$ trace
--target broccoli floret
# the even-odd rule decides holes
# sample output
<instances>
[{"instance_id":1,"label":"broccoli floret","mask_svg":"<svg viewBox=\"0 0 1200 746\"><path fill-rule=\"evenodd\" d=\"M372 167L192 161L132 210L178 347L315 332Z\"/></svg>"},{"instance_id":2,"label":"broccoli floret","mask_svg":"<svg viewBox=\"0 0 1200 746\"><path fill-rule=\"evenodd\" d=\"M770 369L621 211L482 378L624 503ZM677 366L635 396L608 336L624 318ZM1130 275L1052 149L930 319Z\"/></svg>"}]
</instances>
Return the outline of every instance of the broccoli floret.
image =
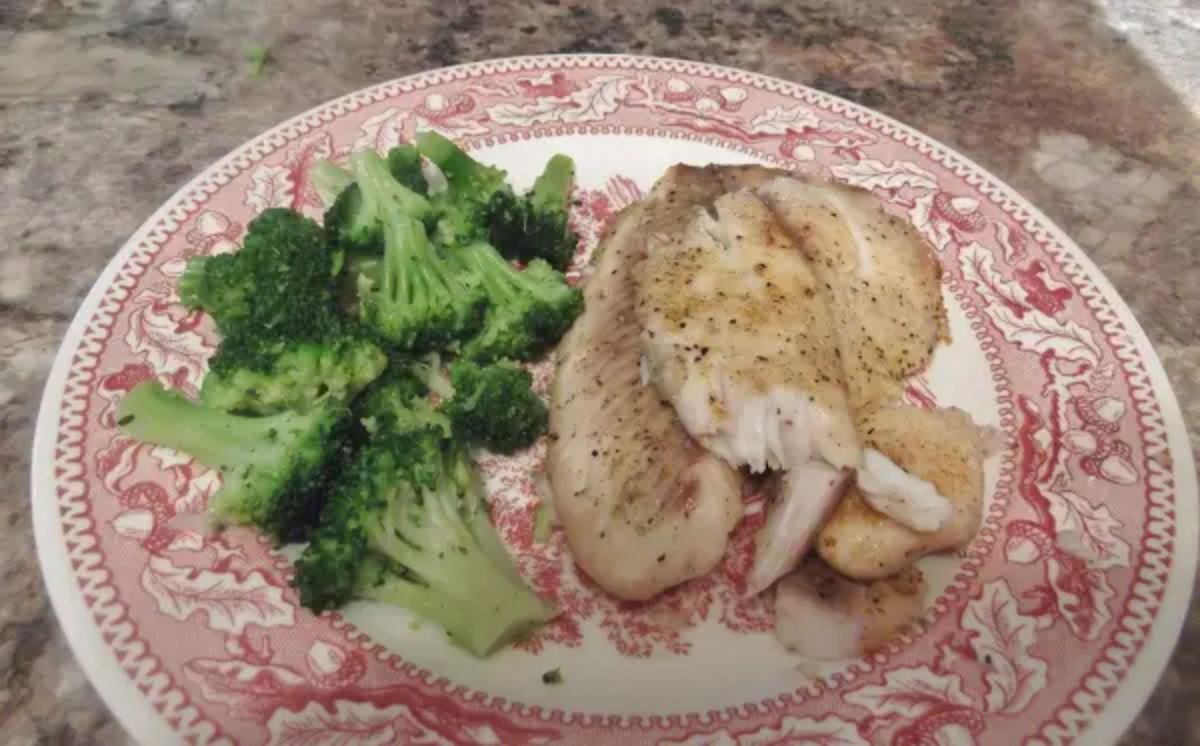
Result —
<instances>
[{"instance_id":1,"label":"broccoli floret","mask_svg":"<svg viewBox=\"0 0 1200 746\"><path fill-rule=\"evenodd\" d=\"M365 274L359 275L358 290L360 316L364 324L397 348L412 351L443 349L476 332L482 319L485 297L480 287L472 279L454 271L454 265L441 257L428 240L422 224L393 205L386 205L383 214L384 254L374 277Z\"/></svg>"},{"instance_id":2,"label":"broccoli floret","mask_svg":"<svg viewBox=\"0 0 1200 746\"><path fill-rule=\"evenodd\" d=\"M421 194L426 194L428 190L428 184L421 168L421 155L414 145L404 144L393 148L388 151L386 160L389 171L396 180L409 189Z\"/></svg>"},{"instance_id":3,"label":"broccoli floret","mask_svg":"<svg viewBox=\"0 0 1200 746\"><path fill-rule=\"evenodd\" d=\"M322 159L313 164L309 172L309 181L326 209L330 208L341 193L354 182L353 174L348 170L337 165L328 160Z\"/></svg>"},{"instance_id":4,"label":"broccoli floret","mask_svg":"<svg viewBox=\"0 0 1200 746\"><path fill-rule=\"evenodd\" d=\"M334 278L337 268L336 257L327 249L321 227L311 220L290 209L272 208L263 212L249 224L242 248L236 253L197 257L190 260L180 281L178 291L182 302L190 308L204 311L213 317L220 332L227 336L243 331L261 336L277 335L310 337L319 334L337 318L334 312Z\"/></svg>"},{"instance_id":5,"label":"broccoli floret","mask_svg":"<svg viewBox=\"0 0 1200 746\"><path fill-rule=\"evenodd\" d=\"M578 246L578 235L571 229L568 218L571 193L574 185L574 163L569 157L560 154L552 157L528 194L520 197L506 191L496 191L489 204L488 215L490 241L507 258L528 261L540 258L562 272L567 268L574 257Z\"/></svg>"},{"instance_id":6,"label":"broccoli floret","mask_svg":"<svg viewBox=\"0 0 1200 746\"><path fill-rule=\"evenodd\" d=\"M441 388L441 396L451 396L448 380L445 387L429 385L440 376L440 363L436 354L421 360L394 360L383 375L370 386L355 403L354 408L368 433L406 433L433 430L441 432L444 437L450 437L452 432L450 418L438 408L430 395L437 388Z\"/></svg>"},{"instance_id":7,"label":"broccoli floret","mask_svg":"<svg viewBox=\"0 0 1200 746\"><path fill-rule=\"evenodd\" d=\"M503 361L487 366L481 366L461 359L450 365L450 382L454 395L441 406L449 417L455 432L465 439L498 453L509 454L533 444L547 430L548 414L546 405L532 389L532 378L528 371L512 362Z\"/></svg>"},{"instance_id":8,"label":"broccoli floret","mask_svg":"<svg viewBox=\"0 0 1200 746\"><path fill-rule=\"evenodd\" d=\"M179 450L221 473L222 487L209 499L209 514L221 524L252 524L279 541L294 536L311 516L315 517L322 494L311 487L320 482L340 448L346 421L345 408L330 405L315 407L306 413L286 412L257 418L230 414L193 402L151 380L133 388L120 404L117 422L125 433L137 440Z\"/></svg>"},{"instance_id":9,"label":"broccoli floret","mask_svg":"<svg viewBox=\"0 0 1200 746\"><path fill-rule=\"evenodd\" d=\"M453 642L481 658L555 616L557 612L523 583L489 520L482 484L464 449L442 439L440 434L428 431L373 439L343 474L321 516L320 525L297 564L296 584L303 604L316 611L337 607L356 597L396 604L442 626Z\"/></svg>"},{"instance_id":10,"label":"broccoli floret","mask_svg":"<svg viewBox=\"0 0 1200 746\"><path fill-rule=\"evenodd\" d=\"M330 208L341 193L355 181L354 174L349 170L337 165L325 158L314 163L309 172L309 180L325 208ZM404 186L417 193L424 194L428 191L428 185L422 171L420 154L414 146L405 144L395 147L388 151L386 161L388 169L394 178Z\"/></svg>"},{"instance_id":11,"label":"broccoli floret","mask_svg":"<svg viewBox=\"0 0 1200 746\"><path fill-rule=\"evenodd\" d=\"M503 358L526 360L537 356L560 339L584 308L582 292L566 283L563 275L541 260L530 262L522 272L506 260L488 243L476 243L447 252L463 267L464 273L475 278L486 293L489 306L481 331L462 346L462 357L482 362Z\"/></svg>"},{"instance_id":12,"label":"broccoli floret","mask_svg":"<svg viewBox=\"0 0 1200 746\"><path fill-rule=\"evenodd\" d=\"M487 238L489 204L496 194L502 192L512 193L503 170L477 162L451 141L435 132L427 131L416 135L417 150L437 167L446 178L447 189L431 196L437 217L436 238L442 245L453 246Z\"/></svg>"},{"instance_id":13,"label":"broccoli floret","mask_svg":"<svg viewBox=\"0 0 1200 746\"><path fill-rule=\"evenodd\" d=\"M355 182L341 192L326 212L324 218L325 233L330 244L346 252L380 253L384 244L383 229L389 214L398 212L418 221L424 220L430 216L431 207L427 198L398 181L389 170L388 163L373 150L361 150L351 154L351 170Z\"/></svg>"},{"instance_id":14,"label":"broccoli floret","mask_svg":"<svg viewBox=\"0 0 1200 746\"><path fill-rule=\"evenodd\" d=\"M303 411L328 403L346 403L381 374L387 364L387 357L377 345L359 337L349 335L330 340L284 342L275 344L236 339L226 340L209 363L209 370L202 382L199 398L204 405L223 411L253 414L269 414L284 410ZM269 345L270 350L255 349Z\"/></svg>"}]
</instances>

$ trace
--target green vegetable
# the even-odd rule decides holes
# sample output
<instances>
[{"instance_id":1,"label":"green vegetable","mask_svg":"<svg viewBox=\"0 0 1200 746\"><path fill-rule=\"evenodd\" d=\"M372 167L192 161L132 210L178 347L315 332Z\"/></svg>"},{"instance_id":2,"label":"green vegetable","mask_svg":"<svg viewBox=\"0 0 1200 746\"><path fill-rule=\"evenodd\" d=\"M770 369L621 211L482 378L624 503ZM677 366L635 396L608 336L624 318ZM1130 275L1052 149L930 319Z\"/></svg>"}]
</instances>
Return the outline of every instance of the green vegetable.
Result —
<instances>
[{"instance_id":1,"label":"green vegetable","mask_svg":"<svg viewBox=\"0 0 1200 746\"><path fill-rule=\"evenodd\" d=\"M296 586L304 605L317 611L338 607L353 598L365 598L401 606L442 626L452 641L476 656L485 656L555 616L557 612L531 591L521 580L489 520L481 482L463 447L445 440L437 430L390 435L378 434L361 452L336 485L321 518L321 524L297 564Z\"/></svg>"},{"instance_id":2,"label":"green vegetable","mask_svg":"<svg viewBox=\"0 0 1200 746\"><path fill-rule=\"evenodd\" d=\"M219 410L253 414L268 414L285 410L304 411L327 402L337 404L346 403L381 374L387 363L386 355L374 344L360 337L348 335L329 340L270 343L272 350L254 349L253 340L227 340L210 361L210 368L202 383L200 397L202 404Z\"/></svg>"},{"instance_id":3,"label":"green vegetable","mask_svg":"<svg viewBox=\"0 0 1200 746\"><path fill-rule=\"evenodd\" d=\"M417 133L416 144L419 152L437 166L447 180L447 189L431 197L437 216L436 240L444 246L455 246L487 238L489 205L497 193L510 191L504 170L482 164L475 160L448 139L432 131Z\"/></svg>"},{"instance_id":4,"label":"green vegetable","mask_svg":"<svg viewBox=\"0 0 1200 746\"><path fill-rule=\"evenodd\" d=\"M509 454L533 444L547 430L548 412L545 404L532 389L532 379L528 371L509 361L501 361L492 365L482 366L460 359L450 366L450 381L454 394L441 408L447 412L454 430L469 441L498 453Z\"/></svg>"},{"instance_id":5,"label":"green vegetable","mask_svg":"<svg viewBox=\"0 0 1200 746\"><path fill-rule=\"evenodd\" d=\"M266 66L272 59L270 49L267 45L259 44L255 44L248 47L246 51L247 71L250 76L255 77L261 76Z\"/></svg>"},{"instance_id":6,"label":"green vegetable","mask_svg":"<svg viewBox=\"0 0 1200 746\"><path fill-rule=\"evenodd\" d=\"M421 168L421 155L414 145L405 144L392 148L387 155L387 163L389 171L396 180L406 187L416 192L423 194L428 193L428 184Z\"/></svg>"},{"instance_id":7,"label":"green vegetable","mask_svg":"<svg viewBox=\"0 0 1200 746\"><path fill-rule=\"evenodd\" d=\"M343 189L324 215L325 232L330 244L344 251L379 253L384 245L384 226L400 214L418 222L430 217L431 207L427 198L397 180L389 170L388 163L372 150L360 150L351 155L351 167L354 183Z\"/></svg>"},{"instance_id":8,"label":"green vegetable","mask_svg":"<svg viewBox=\"0 0 1200 746\"><path fill-rule=\"evenodd\" d=\"M341 193L354 182L353 174L348 170L337 165L328 160L323 159L316 162L309 171L309 180L326 209L331 207Z\"/></svg>"},{"instance_id":9,"label":"green vegetable","mask_svg":"<svg viewBox=\"0 0 1200 746\"><path fill-rule=\"evenodd\" d=\"M466 276L473 277L487 295L489 306L481 331L463 345L462 354L465 358L483 362L503 358L526 360L535 357L557 342L583 310L583 297L581 291L568 285L562 275L542 260L534 260L522 271L510 264L488 243L475 243L455 249L450 254Z\"/></svg>"},{"instance_id":10,"label":"green vegetable","mask_svg":"<svg viewBox=\"0 0 1200 746\"><path fill-rule=\"evenodd\" d=\"M510 191L498 191L493 194L488 207L489 239L505 257L523 261L542 259L560 271L565 270L574 257L578 246L578 236L569 225L570 196L574 185L574 164L570 158L560 154L552 157L528 194L518 197Z\"/></svg>"},{"instance_id":11,"label":"green vegetable","mask_svg":"<svg viewBox=\"0 0 1200 746\"><path fill-rule=\"evenodd\" d=\"M319 338L329 331L336 332L340 324L335 305L333 279L340 261L326 246L322 229L316 223L289 209L269 208L251 221L241 249L236 253L196 257L190 260L179 283L178 294L186 307L208 313L215 320L218 330L226 336L244 332L254 337Z\"/></svg>"},{"instance_id":12,"label":"green vegetable","mask_svg":"<svg viewBox=\"0 0 1200 746\"><path fill-rule=\"evenodd\" d=\"M210 498L209 511L221 523L252 524L279 541L297 533L297 526L314 518L322 495L310 488L319 483L341 447L346 417L345 408L330 405L314 407L307 413L286 412L262 417L249 417L225 413L191 401L151 380L135 387L120 404L118 416L121 429L134 439L183 451L207 467L221 471L222 487Z\"/></svg>"},{"instance_id":13,"label":"green vegetable","mask_svg":"<svg viewBox=\"0 0 1200 746\"><path fill-rule=\"evenodd\" d=\"M482 320L485 296L475 281L454 271L429 242L422 224L395 206L388 206L383 216L384 255L374 276L359 274L358 291L360 317L364 324L397 349L415 351L443 349L474 333Z\"/></svg>"}]
</instances>

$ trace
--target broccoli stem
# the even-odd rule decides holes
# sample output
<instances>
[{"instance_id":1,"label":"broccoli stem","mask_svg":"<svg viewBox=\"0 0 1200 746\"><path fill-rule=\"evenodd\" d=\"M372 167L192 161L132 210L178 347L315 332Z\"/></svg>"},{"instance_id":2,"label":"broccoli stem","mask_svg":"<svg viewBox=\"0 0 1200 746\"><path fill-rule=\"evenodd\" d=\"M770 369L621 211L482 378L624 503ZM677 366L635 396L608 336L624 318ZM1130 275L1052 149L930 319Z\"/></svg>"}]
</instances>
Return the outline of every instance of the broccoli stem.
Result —
<instances>
[{"instance_id":1,"label":"broccoli stem","mask_svg":"<svg viewBox=\"0 0 1200 746\"><path fill-rule=\"evenodd\" d=\"M309 171L309 179L325 208L329 208L344 189L354 182L354 177L351 172L327 160L322 159L316 162Z\"/></svg>"},{"instance_id":2,"label":"broccoli stem","mask_svg":"<svg viewBox=\"0 0 1200 746\"><path fill-rule=\"evenodd\" d=\"M470 180L478 168L478 163L458 147L455 143L434 131L424 131L417 134L415 138L418 151L435 164L442 171L450 185L462 185Z\"/></svg>"},{"instance_id":3,"label":"broccoli stem","mask_svg":"<svg viewBox=\"0 0 1200 746\"><path fill-rule=\"evenodd\" d=\"M230 414L203 406L187 399L175 391L168 391L157 383L138 385L122 401L119 411L119 424L133 438L185 452L210 468L224 469L241 463L264 450L280 448L277 441L282 421L295 418L288 414L265 417L247 417Z\"/></svg>"},{"instance_id":4,"label":"broccoli stem","mask_svg":"<svg viewBox=\"0 0 1200 746\"><path fill-rule=\"evenodd\" d=\"M457 454L445 465L446 472L437 485L418 494L407 489L396 495L384 519L368 530L369 548L405 570L408 577L386 572L362 590L365 597L402 605L441 624L454 642L478 656L485 656L558 614L525 585L488 517L482 485L463 454Z\"/></svg>"},{"instance_id":5,"label":"broccoli stem","mask_svg":"<svg viewBox=\"0 0 1200 746\"><path fill-rule=\"evenodd\" d=\"M484 657L524 635L555 616L557 611L523 587L512 585L494 573L470 576L472 583L454 585L455 593L447 594L391 573L383 577L375 584L363 589L362 594L367 599L403 606L421 617L434 621L443 628L452 642L478 657ZM473 572L478 568L471 567L466 570Z\"/></svg>"},{"instance_id":6,"label":"broccoli stem","mask_svg":"<svg viewBox=\"0 0 1200 746\"><path fill-rule=\"evenodd\" d=\"M575 171L573 159L561 154L556 154L548 162L543 172L535 181L530 194L531 203L536 210L551 212L566 212L570 197L574 184Z\"/></svg>"},{"instance_id":7,"label":"broccoli stem","mask_svg":"<svg viewBox=\"0 0 1200 746\"><path fill-rule=\"evenodd\" d=\"M397 181L389 170L387 162L373 150L366 149L357 151L351 155L352 171L362 193L362 205L361 214L372 219L382 218L385 222L389 222L388 216L391 208L397 208L405 215L420 219L428 213L430 206L426 198Z\"/></svg>"}]
</instances>

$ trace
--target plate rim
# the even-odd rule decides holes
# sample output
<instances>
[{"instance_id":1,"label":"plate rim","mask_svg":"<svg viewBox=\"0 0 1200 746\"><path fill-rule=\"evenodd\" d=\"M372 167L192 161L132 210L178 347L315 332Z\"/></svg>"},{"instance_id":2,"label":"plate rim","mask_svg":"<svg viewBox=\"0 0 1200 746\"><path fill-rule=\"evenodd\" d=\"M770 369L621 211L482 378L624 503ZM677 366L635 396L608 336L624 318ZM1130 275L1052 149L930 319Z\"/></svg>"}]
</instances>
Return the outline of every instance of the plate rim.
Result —
<instances>
[{"instance_id":1,"label":"plate rim","mask_svg":"<svg viewBox=\"0 0 1200 746\"><path fill-rule=\"evenodd\" d=\"M777 77L738 68L685 59L627 54L547 54L499 57L421 71L360 88L319 103L260 132L217 159L165 199L109 259L80 304L61 341L45 383L39 405L31 454L30 479L34 534L42 578L56 616L73 655L110 712L129 734L155 744L178 740L178 733L129 677L96 625L69 563L54 486L53 467L62 400L73 355L105 292L128 259L153 228L204 182L285 130L309 120L324 120L319 114L343 102L374 98L378 92L421 77L440 74L447 81L480 69L485 72L526 64L533 70L586 66L597 61L616 69L648 68L667 71L680 64L692 68L680 73L748 77L770 84L772 90L825 98L851 111L866 114L914 140L937 145L945 159L989 178L1002 195L1024 209L1066 252L1115 313L1135 349L1161 413L1169 453L1173 460L1175 538L1158 611L1117 686L1078 737L1081 742L1107 743L1114 732L1120 735L1133 721L1157 685L1177 645L1189 609L1200 540L1195 464L1182 410L1162 364L1147 334L1119 293L1083 249L1039 209L998 176L950 146L876 110L823 91Z\"/></svg>"}]
</instances>

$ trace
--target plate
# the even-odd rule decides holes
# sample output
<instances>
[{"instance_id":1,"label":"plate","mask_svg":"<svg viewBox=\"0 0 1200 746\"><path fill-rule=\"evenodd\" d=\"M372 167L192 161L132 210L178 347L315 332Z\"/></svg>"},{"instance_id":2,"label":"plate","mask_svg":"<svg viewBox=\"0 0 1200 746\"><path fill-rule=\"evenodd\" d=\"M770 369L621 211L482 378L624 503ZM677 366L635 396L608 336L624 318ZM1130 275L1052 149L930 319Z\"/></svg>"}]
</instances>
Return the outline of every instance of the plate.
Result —
<instances>
[{"instance_id":1,"label":"plate","mask_svg":"<svg viewBox=\"0 0 1200 746\"><path fill-rule=\"evenodd\" d=\"M561 56L506 59L435 71L379 85L324 104L259 136L209 168L159 209L117 254L89 293L66 336L45 390L34 447L33 500L39 555L54 606L81 665L126 728L145 743L337 743L446 742L943 744L1111 742L1136 714L1168 660L1187 606L1197 557L1196 477L1179 409L1148 340L1113 289L1068 237L1009 188L966 158L890 119L818 91L750 73L689 62L624 56ZM922 563L932 583L923 622L869 658L822 667L788 656L774 642L767 603L740 601L736 589L751 555L752 514L717 571L650 604L617 604L575 572L559 531L540 543L533 538L534 473L543 451L485 462L496 521L529 581L561 606L565 615L529 640L480 663L398 610L360 603L317 618L299 607L288 582L291 561L247 530L206 535L202 513L217 477L175 452L132 443L115 429L114 406L133 384L150 377L194 391L215 338L206 319L181 309L173 287L189 256L233 250L253 215L273 205L320 213L306 170L315 161L367 146L383 150L426 128L439 129L527 186L551 152L567 152L579 165L574 221L587 246L571 273L577 276L606 222L671 164L757 161L868 188L930 239L943 266L954 341L908 389L913 402L960 406L1007 437L1003 454L988 467L985 523L966 551ZM563 682L545 685L541 673L558 668ZM545 387L553 366L542 364L535 379Z\"/></svg>"}]
</instances>

